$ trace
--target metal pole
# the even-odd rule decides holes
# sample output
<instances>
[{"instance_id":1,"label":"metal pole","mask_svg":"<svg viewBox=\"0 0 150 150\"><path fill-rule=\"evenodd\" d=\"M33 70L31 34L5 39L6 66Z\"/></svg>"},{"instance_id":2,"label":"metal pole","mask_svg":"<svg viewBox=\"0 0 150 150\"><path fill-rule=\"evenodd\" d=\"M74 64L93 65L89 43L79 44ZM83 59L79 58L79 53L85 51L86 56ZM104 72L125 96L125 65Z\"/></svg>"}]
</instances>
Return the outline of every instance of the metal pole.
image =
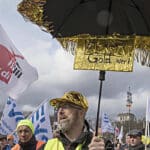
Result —
<instances>
[{"instance_id":1,"label":"metal pole","mask_svg":"<svg viewBox=\"0 0 150 150\"><path fill-rule=\"evenodd\" d=\"M99 97L97 110L97 114L96 123L95 136L99 135L98 134L99 121L100 107L101 98L102 90L102 86L103 82L105 79L105 71L100 71L99 74L100 85L99 92Z\"/></svg>"},{"instance_id":2,"label":"metal pole","mask_svg":"<svg viewBox=\"0 0 150 150\"><path fill-rule=\"evenodd\" d=\"M129 108L129 134L130 132L130 106Z\"/></svg>"}]
</instances>

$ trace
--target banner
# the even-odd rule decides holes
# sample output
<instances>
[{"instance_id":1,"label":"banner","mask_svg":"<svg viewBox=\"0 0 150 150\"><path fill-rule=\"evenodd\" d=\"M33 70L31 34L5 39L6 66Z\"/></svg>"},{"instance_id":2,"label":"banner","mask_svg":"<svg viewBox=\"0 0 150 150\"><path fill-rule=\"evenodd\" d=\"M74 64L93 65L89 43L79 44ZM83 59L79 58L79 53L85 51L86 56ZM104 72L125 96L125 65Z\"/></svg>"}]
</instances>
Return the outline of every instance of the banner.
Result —
<instances>
[{"instance_id":1,"label":"banner","mask_svg":"<svg viewBox=\"0 0 150 150\"><path fill-rule=\"evenodd\" d=\"M17 99L18 96L33 82L38 79L38 74L35 68L32 67L25 59L22 55L16 48L11 41L4 30L0 24L0 91L5 93L14 99Z\"/></svg>"},{"instance_id":2,"label":"banner","mask_svg":"<svg viewBox=\"0 0 150 150\"><path fill-rule=\"evenodd\" d=\"M49 100L48 102L47 100L43 102L38 108L38 109L29 116L28 119L30 119L34 125L35 130L34 134L35 134L37 140L41 140L45 142L49 139L51 139L53 137L51 124L50 123L50 119L49 104Z\"/></svg>"},{"instance_id":3,"label":"banner","mask_svg":"<svg viewBox=\"0 0 150 150\"><path fill-rule=\"evenodd\" d=\"M103 113L102 118L102 122L101 126L102 130L102 133L109 132L110 133L114 133L114 129L109 119L107 114L105 113Z\"/></svg>"},{"instance_id":4,"label":"banner","mask_svg":"<svg viewBox=\"0 0 150 150\"><path fill-rule=\"evenodd\" d=\"M17 138L14 132L16 128L17 124L20 120L24 119L23 113L21 112L19 107L16 105L16 101L9 97L6 102L3 112L1 119L0 130L0 134L1 134L5 135L14 133L15 139L17 139Z\"/></svg>"}]
</instances>

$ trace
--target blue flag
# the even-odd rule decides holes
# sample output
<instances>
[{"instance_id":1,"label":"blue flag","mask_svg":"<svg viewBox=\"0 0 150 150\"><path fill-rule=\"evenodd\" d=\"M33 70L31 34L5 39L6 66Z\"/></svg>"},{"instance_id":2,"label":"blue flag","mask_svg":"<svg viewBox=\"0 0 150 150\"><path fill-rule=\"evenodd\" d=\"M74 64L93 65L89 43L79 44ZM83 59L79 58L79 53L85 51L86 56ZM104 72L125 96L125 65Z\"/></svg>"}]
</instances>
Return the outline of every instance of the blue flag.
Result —
<instances>
[{"instance_id":1,"label":"blue flag","mask_svg":"<svg viewBox=\"0 0 150 150\"><path fill-rule=\"evenodd\" d=\"M16 101L9 97L6 102L3 112L1 119L0 129L0 133L4 135L10 134L14 133L15 134L14 132L16 128L17 124L20 120L24 119L24 116L20 109L16 104ZM17 138L16 136L15 138Z\"/></svg>"}]
</instances>

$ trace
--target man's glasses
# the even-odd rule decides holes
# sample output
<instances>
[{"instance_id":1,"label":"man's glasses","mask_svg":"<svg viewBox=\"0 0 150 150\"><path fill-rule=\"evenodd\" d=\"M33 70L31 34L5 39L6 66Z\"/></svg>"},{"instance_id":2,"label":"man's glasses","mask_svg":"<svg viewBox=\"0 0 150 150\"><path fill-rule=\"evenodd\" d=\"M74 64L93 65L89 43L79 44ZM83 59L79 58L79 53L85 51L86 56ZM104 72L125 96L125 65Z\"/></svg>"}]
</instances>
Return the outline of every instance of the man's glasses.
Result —
<instances>
[{"instance_id":1,"label":"man's glasses","mask_svg":"<svg viewBox=\"0 0 150 150\"><path fill-rule=\"evenodd\" d=\"M56 107L58 111L60 108L66 109L73 108L81 110L82 108L79 106L69 103L58 103L58 105Z\"/></svg>"}]
</instances>

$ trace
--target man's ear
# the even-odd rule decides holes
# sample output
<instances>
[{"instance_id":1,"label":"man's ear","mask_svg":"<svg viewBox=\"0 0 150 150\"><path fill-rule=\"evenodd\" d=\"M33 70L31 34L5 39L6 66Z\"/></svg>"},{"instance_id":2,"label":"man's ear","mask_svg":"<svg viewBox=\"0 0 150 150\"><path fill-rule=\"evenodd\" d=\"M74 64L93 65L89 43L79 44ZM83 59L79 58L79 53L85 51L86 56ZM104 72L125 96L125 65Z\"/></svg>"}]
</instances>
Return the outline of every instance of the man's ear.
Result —
<instances>
[{"instance_id":1,"label":"man's ear","mask_svg":"<svg viewBox=\"0 0 150 150\"><path fill-rule=\"evenodd\" d=\"M84 110L80 110L79 113L79 115L83 117L84 118L86 114L86 111Z\"/></svg>"}]
</instances>

